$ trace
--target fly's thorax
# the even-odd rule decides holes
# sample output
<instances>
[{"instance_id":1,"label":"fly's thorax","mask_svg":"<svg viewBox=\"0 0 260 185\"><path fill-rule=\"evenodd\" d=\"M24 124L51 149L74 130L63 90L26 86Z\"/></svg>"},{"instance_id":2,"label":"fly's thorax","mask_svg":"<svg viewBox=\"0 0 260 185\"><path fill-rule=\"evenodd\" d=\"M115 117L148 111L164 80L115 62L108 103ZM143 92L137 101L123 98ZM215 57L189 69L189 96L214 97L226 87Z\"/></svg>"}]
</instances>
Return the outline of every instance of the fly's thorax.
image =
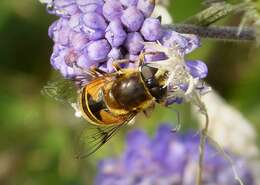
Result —
<instances>
[{"instance_id":1,"label":"fly's thorax","mask_svg":"<svg viewBox=\"0 0 260 185\"><path fill-rule=\"evenodd\" d=\"M111 90L111 94L121 107L126 110L133 111L143 110L149 106L153 103L153 98L149 92L141 78L139 71L135 71L135 72L123 74L113 83Z\"/></svg>"}]
</instances>

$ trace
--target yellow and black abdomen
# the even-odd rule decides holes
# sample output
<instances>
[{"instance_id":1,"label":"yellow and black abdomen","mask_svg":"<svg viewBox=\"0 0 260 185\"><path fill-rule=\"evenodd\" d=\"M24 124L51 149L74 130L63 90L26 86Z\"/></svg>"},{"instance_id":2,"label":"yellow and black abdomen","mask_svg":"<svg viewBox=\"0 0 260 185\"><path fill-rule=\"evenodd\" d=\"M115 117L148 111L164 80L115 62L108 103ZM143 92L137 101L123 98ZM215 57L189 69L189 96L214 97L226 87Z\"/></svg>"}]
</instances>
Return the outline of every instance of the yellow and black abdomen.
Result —
<instances>
[{"instance_id":1,"label":"yellow and black abdomen","mask_svg":"<svg viewBox=\"0 0 260 185\"><path fill-rule=\"evenodd\" d=\"M100 125L114 125L123 123L128 117L128 115L120 115L122 116L115 115L111 112L107 106L105 101L104 100L104 91L103 93L104 84L111 82L112 79L108 78L98 78L82 88L82 91L79 98L79 102L82 114L84 118L88 121L93 124Z\"/></svg>"}]
</instances>

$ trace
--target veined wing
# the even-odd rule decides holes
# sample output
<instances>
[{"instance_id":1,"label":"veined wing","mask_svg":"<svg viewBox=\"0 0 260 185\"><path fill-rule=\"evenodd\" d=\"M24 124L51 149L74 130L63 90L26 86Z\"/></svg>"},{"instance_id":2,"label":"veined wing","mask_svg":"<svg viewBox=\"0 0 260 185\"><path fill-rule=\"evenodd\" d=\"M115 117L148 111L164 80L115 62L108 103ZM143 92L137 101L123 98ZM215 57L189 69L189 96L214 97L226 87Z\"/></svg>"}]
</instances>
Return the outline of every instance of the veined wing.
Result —
<instances>
[{"instance_id":1,"label":"veined wing","mask_svg":"<svg viewBox=\"0 0 260 185\"><path fill-rule=\"evenodd\" d=\"M77 89L75 84L74 81L66 79L57 79L59 80L51 81L47 82L47 83L43 88L41 92L43 94L53 98L58 101L70 103L75 103L77 100Z\"/></svg>"},{"instance_id":2,"label":"veined wing","mask_svg":"<svg viewBox=\"0 0 260 185\"><path fill-rule=\"evenodd\" d=\"M134 118L136 114L134 113L129 115L128 119L125 120L122 124L109 126L99 126L89 125L85 128L82 131L78 139L77 143L79 144L75 147L77 147L76 156L77 159L82 159L87 157L94 153L99 149L113 137L120 129L124 127Z\"/></svg>"}]
</instances>

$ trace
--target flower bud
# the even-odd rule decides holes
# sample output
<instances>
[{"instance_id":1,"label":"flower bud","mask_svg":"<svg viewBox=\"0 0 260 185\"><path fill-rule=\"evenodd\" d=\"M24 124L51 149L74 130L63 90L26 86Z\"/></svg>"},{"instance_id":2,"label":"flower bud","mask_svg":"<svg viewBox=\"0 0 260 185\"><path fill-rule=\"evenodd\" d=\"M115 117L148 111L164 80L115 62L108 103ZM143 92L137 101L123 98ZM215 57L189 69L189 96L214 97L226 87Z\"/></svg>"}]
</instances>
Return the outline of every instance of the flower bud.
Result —
<instances>
[{"instance_id":1,"label":"flower bud","mask_svg":"<svg viewBox=\"0 0 260 185\"><path fill-rule=\"evenodd\" d=\"M155 41L160 39L162 34L162 29L161 24L159 20L155 18L147 18L146 20L145 18L143 25L141 29L141 32L145 39L149 41Z\"/></svg>"},{"instance_id":2,"label":"flower bud","mask_svg":"<svg viewBox=\"0 0 260 185\"><path fill-rule=\"evenodd\" d=\"M118 47L123 44L127 36L126 32L125 32L121 23L119 20L114 20L116 21L111 21L106 30L105 38L106 38L113 48L114 47Z\"/></svg>"},{"instance_id":3,"label":"flower bud","mask_svg":"<svg viewBox=\"0 0 260 185\"><path fill-rule=\"evenodd\" d=\"M50 27L48 31L50 38L52 38L55 43L60 44L64 46L69 44L69 37L71 30L69 26L68 27L68 23L67 19L61 18L60 19L54 22Z\"/></svg>"},{"instance_id":4,"label":"flower bud","mask_svg":"<svg viewBox=\"0 0 260 185\"><path fill-rule=\"evenodd\" d=\"M71 32L69 39L70 37L70 43L71 47L72 47L76 50L80 50L84 49L89 41L89 40L85 34L76 32Z\"/></svg>"},{"instance_id":5,"label":"flower bud","mask_svg":"<svg viewBox=\"0 0 260 185\"><path fill-rule=\"evenodd\" d=\"M103 13L106 19L110 21L117 19L119 19L121 17L123 10L123 8L120 2L119 1L115 1L111 0L110 1L106 1L103 7Z\"/></svg>"},{"instance_id":6,"label":"flower bud","mask_svg":"<svg viewBox=\"0 0 260 185\"><path fill-rule=\"evenodd\" d=\"M88 59L94 61L98 62L98 63L106 61L108 53L110 52L111 48L107 40L103 39L99 40L90 42L86 48L86 54Z\"/></svg>"},{"instance_id":7,"label":"flower bud","mask_svg":"<svg viewBox=\"0 0 260 185\"><path fill-rule=\"evenodd\" d=\"M73 14L75 15L71 16L68 22L69 27L75 31L77 32L81 32L82 25L81 24L81 18L82 14L80 13L76 13L78 14Z\"/></svg>"},{"instance_id":8,"label":"flower bud","mask_svg":"<svg viewBox=\"0 0 260 185\"><path fill-rule=\"evenodd\" d=\"M53 49L53 53L51 57L51 65L52 65L54 69L59 70L61 74L65 77L70 77L74 76L78 74L78 72L76 71L65 62L65 59L70 60L73 58L74 58L74 52L72 57L68 55L72 54L71 52L70 54L70 49L67 48L57 44L55 44ZM71 62L72 64L72 61L68 61L68 63Z\"/></svg>"},{"instance_id":9,"label":"flower bud","mask_svg":"<svg viewBox=\"0 0 260 185\"><path fill-rule=\"evenodd\" d=\"M82 68L87 69L96 64L96 62L90 60L83 54L80 56L79 57L77 61L77 65Z\"/></svg>"},{"instance_id":10,"label":"flower bud","mask_svg":"<svg viewBox=\"0 0 260 185\"><path fill-rule=\"evenodd\" d=\"M155 0L138 0L137 7L144 15L146 17L152 16L151 15L155 7Z\"/></svg>"},{"instance_id":11,"label":"flower bud","mask_svg":"<svg viewBox=\"0 0 260 185\"><path fill-rule=\"evenodd\" d=\"M86 13L83 17L82 19L84 24L83 27L83 31L88 35L89 39L94 40L96 40L104 37L106 26L107 28L107 24L104 18L100 14L93 12L91 13Z\"/></svg>"},{"instance_id":12,"label":"flower bud","mask_svg":"<svg viewBox=\"0 0 260 185\"><path fill-rule=\"evenodd\" d=\"M126 26L128 30L133 32L138 31L141 27L143 23L144 19L142 12L135 7L130 7L123 11L123 14L121 18L122 23Z\"/></svg>"},{"instance_id":13,"label":"flower bud","mask_svg":"<svg viewBox=\"0 0 260 185\"><path fill-rule=\"evenodd\" d=\"M191 75L195 78L197 78L202 79L206 77L208 73L208 69L206 64L204 62L197 60L193 61L186 61L185 65L186 67L186 68Z\"/></svg>"},{"instance_id":14,"label":"flower bud","mask_svg":"<svg viewBox=\"0 0 260 185\"><path fill-rule=\"evenodd\" d=\"M129 33L127 37L127 39L125 45L125 46L128 50L130 54L134 54L135 55L139 54L139 53L144 47L145 46L141 43L144 42L144 41L140 33L136 32L132 32L134 33Z\"/></svg>"}]
</instances>

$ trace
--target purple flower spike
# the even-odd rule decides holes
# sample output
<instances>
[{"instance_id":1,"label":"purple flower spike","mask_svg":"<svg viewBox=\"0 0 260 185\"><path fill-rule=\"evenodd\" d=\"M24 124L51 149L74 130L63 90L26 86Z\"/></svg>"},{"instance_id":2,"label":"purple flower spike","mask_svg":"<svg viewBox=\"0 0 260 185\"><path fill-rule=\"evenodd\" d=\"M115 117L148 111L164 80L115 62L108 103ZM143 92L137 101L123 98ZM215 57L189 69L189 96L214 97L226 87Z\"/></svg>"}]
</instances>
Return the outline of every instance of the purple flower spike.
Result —
<instances>
[{"instance_id":1,"label":"purple flower spike","mask_svg":"<svg viewBox=\"0 0 260 185\"><path fill-rule=\"evenodd\" d=\"M127 36L127 33L125 32L121 23L119 20L114 20L116 21L111 21L106 30L105 38L106 38L113 48L114 47L118 47L123 44Z\"/></svg>"},{"instance_id":2,"label":"purple flower spike","mask_svg":"<svg viewBox=\"0 0 260 185\"><path fill-rule=\"evenodd\" d=\"M121 4L125 6L126 7L132 6L136 6L138 1L139 0L120 0Z\"/></svg>"},{"instance_id":3,"label":"purple flower spike","mask_svg":"<svg viewBox=\"0 0 260 185\"><path fill-rule=\"evenodd\" d=\"M110 52L111 48L107 40L103 39L101 40L93 41L90 43L89 44L86 49L86 54L88 59L98 62L102 62L106 61L108 53Z\"/></svg>"},{"instance_id":4,"label":"purple flower spike","mask_svg":"<svg viewBox=\"0 0 260 185\"><path fill-rule=\"evenodd\" d=\"M110 21L117 19L119 19L121 17L123 10L123 8L120 2L119 1L109 0L111 1L106 1L106 2L103 7L103 13L106 19Z\"/></svg>"},{"instance_id":5,"label":"purple flower spike","mask_svg":"<svg viewBox=\"0 0 260 185\"><path fill-rule=\"evenodd\" d=\"M102 160L98 166L99 172L96 178L96 185L157 185L194 185L197 169L199 138L194 132L184 133L184 134L172 132L173 127L167 123L160 126L154 139L150 139L147 134L140 130L135 130L130 132L127 137L127 146L124 152L120 158L108 159ZM235 179L231 165L224 159L222 155L218 155L217 151L206 142L205 150L205 154L203 178L203 185L237 185L238 183ZM234 164L243 182L249 185L255 185L252 173L247 166L246 161L240 158L231 156L234 160Z\"/></svg>"},{"instance_id":6,"label":"purple flower spike","mask_svg":"<svg viewBox=\"0 0 260 185\"><path fill-rule=\"evenodd\" d=\"M107 28L107 23L106 23L104 18L100 14L93 12L92 13L88 13L84 15L82 19L84 23L83 27L83 31L88 35L89 39L94 40L96 40L104 37L106 26Z\"/></svg>"},{"instance_id":7,"label":"purple flower spike","mask_svg":"<svg viewBox=\"0 0 260 185\"><path fill-rule=\"evenodd\" d=\"M208 69L206 64L204 62L197 60L195 61L186 61L186 67L190 74L195 78L197 78L202 79L206 77L208 73Z\"/></svg>"},{"instance_id":8,"label":"purple flower spike","mask_svg":"<svg viewBox=\"0 0 260 185\"><path fill-rule=\"evenodd\" d=\"M183 57L199 46L200 42L198 36L187 34L182 34L169 30L164 30L159 20L150 17L155 5L155 0L52 0L47 2L47 7L52 9L52 13L61 17L51 25L49 29L49 35L55 43L53 54L51 60L54 68L60 71L62 75L67 77L81 75L84 70L88 70L90 66L94 65L108 72L113 71L112 65L112 61L120 59L125 59L129 60L129 64L122 64L121 67L126 68L137 68L139 56L142 50L155 52L155 54L145 54L145 62L159 62L168 58L169 56L157 47L153 47L153 42L158 41L162 44L162 47L168 47L173 49ZM206 75L206 71L201 71L195 67L187 63L187 68L191 74L203 79ZM180 102L178 98L184 98L183 94L176 93L178 97L173 97L175 103ZM175 87L181 84L170 83L166 86L170 86ZM73 64L76 64L83 69L72 68ZM202 86L196 85L196 89L201 92ZM169 77L175 78L175 75L169 75ZM150 65L160 66L159 63ZM183 77L176 77L182 81ZM194 83L198 84L197 78ZM173 82L170 78L168 82ZM151 42L146 44L143 42Z\"/></svg>"},{"instance_id":9,"label":"purple flower spike","mask_svg":"<svg viewBox=\"0 0 260 185\"><path fill-rule=\"evenodd\" d=\"M146 17L152 16L151 15L155 7L155 0L138 0L137 8L142 11L142 12L145 16Z\"/></svg>"},{"instance_id":10,"label":"purple flower spike","mask_svg":"<svg viewBox=\"0 0 260 185\"><path fill-rule=\"evenodd\" d=\"M125 45L131 55L132 54L137 55L144 47L142 43L143 41L144 43L144 41L140 33L136 32L132 32L134 33L129 33L127 37L126 43Z\"/></svg>"},{"instance_id":11,"label":"purple flower spike","mask_svg":"<svg viewBox=\"0 0 260 185\"><path fill-rule=\"evenodd\" d=\"M154 18L149 18L145 19L145 20L141 29L141 32L145 39L149 41L155 41L160 39L162 34L162 29L161 24L159 20Z\"/></svg>"},{"instance_id":12,"label":"purple flower spike","mask_svg":"<svg viewBox=\"0 0 260 185\"><path fill-rule=\"evenodd\" d=\"M121 18L122 23L128 28L128 30L133 32L138 31L141 27L143 23L144 19L144 17L141 11L137 9L138 8L132 6L132 7L127 8L123 13L122 17Z\"/></svg>"}]
</instances>

